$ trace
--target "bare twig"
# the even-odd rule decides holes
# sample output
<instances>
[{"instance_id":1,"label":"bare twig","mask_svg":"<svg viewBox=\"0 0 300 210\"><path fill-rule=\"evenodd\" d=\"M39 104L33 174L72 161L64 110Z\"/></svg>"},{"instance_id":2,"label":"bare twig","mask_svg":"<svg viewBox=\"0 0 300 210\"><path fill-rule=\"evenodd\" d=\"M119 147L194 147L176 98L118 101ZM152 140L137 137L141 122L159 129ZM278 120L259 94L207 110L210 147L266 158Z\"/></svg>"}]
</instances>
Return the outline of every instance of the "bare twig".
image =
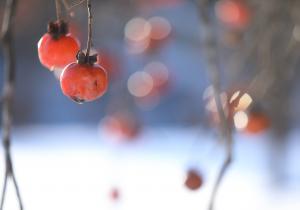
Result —
<instances>
[{"instance_id":1,"label":"bare twig","mask_svg":"<svg viewBox=\"0 0 300 210\"><path fill-rule=\"evenodd\" d=\"M55 1L56 10L57 20L61 20L62 18L62 9L61 0L55 0Z\"/></svg>"},{"instance_id":2,"label":"bare twig","mask_svg":"<svg viewBox=\"0 0 300 210\"><path fill-rule=\"evenodd\" d=\"M3 209L7 187L8 178L11 178L13 182L16 192L20 210L22 210L23 206L20 194L18 185L14 174L13 165L11 157L11 153L10 149L11 143L10 137L11 138L12 115L13 95L14 91L15 75L15 53L13 43L13 23L17 6L18 0L7 0L5 10L2 27L2 39L4 58L5 63L4 70L5 75L3 93L2 119L2 134L5 156L5 174L2 192L0 210L4 210Z\"/></svg>"},{"instance_id":3,"label":"bare twig","mask_svg":"<svg viewBox=\"0 0 300 210\"><path fill-rule=\"evenodd\" d=\"M87 47L86 56L89 63L89 57L92 44L92 19L91 4L91 0L87 0L88 17L88 34Z\"/></svg>"},{"instance_id":4,"label":"bare twig","mask_svg":"<svg viewBox=\"0 0 300 210\"><path fill-rule=\"evenodd\" d=\"M7 186L8 178L8 174L6 169L5 174L4 181L2 189L1 204L0 203L1 207L0 205L1 210L3 209L5 197L6 197Z\"/></svg>"},{"instance_id":5,"label":"bare twig","mask_svg":"<svg viewBox=\"0 0 300 210\"><path fill-rule=\"evenodd\" d=\"M220 127L222 136L225 140L226 150L226 156L220 170L211 195L209 205L209 210L213 210L216 196L220 185L227 170L231 162L232 158L232 144L233 144L231 127L227 121L224 109L221 101L220 92L220 76L218 62L217 43L216 39L212 20L210 14L210 9L209 0L200 0L200 5L199 5L201 21L202 21L204 28L204 35L203 37L204 41L204 45L205 55L207 59L207 67L210 78L213 86L214 92L214 96L220 121Z\"/></svg>"}]
</instances>

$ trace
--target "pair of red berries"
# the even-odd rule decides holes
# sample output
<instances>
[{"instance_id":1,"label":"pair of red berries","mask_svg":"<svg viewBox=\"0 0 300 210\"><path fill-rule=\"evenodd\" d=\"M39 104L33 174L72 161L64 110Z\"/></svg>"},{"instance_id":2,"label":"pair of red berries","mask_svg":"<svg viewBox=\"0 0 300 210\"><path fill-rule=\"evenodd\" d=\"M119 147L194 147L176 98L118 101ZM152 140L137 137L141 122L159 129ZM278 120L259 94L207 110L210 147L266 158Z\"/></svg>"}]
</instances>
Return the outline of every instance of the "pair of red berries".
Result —
<instances>
[{"instance_id":1,"label":"pair of red berries","mask_svg":"<svg viewBox=\"0 0 300 210\"><path fill-rule=\"evenodd\" d=\"M82 103L88 101L92 101L102 96L106 92L108 85L108 78L106 70L96 63L97 59L97 55L88 55L81 51L80 50L80 44L77 38L68 33L68 25L63 21L58 21L54 22L50 22L48 26L48 32L42 36L38 43L38 53L40 61L45 67L52 71L63 70L63 71L60 77L60 83L62 91L66 96L79 103Z\"/></svg>"}]
</instances>

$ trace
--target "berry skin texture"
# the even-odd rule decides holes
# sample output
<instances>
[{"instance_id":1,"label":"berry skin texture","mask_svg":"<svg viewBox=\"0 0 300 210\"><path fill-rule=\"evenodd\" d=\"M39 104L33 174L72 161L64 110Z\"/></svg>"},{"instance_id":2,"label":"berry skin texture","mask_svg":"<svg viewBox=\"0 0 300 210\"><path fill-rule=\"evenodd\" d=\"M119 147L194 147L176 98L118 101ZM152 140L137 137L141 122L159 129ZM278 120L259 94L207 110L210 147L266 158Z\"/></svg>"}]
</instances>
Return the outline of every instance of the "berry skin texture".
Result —
<instances>
[{"instance_id":1,"label":"berry skin texture","mask_svg":"<svg viewBox=\"0 0 300 210\"><path fill-rule=\"evenodd\" d=\"M62 35L60 36L56 39L48 33L47 33L42 36L38 43L38 53L40 61L43 65L51 71L56 70L60 70L67 66L69 64L76 61L76 55L80 48L80 44L78 40L70 34Z\"/></svg>"},{"instance_id":2,"label":"berry skin texture","mask_svg":"<svg viewBox=\"0 0 300 210\"><path fill-rule=\"evenodd\" d=\"M192 169L187 172L187 176L184 184L185 184L186 187L190 190L194 191L199 189L203 184L203 180L202 176L198 173L199 172L193 169Z\"/></svg>"},{"instance_id":3,"label":"berry skin texture","mask_svg":"<svg viewBox=\"0 0 300 210\"><path fill-rule=\"evenodd\" d=\"M95 100L100 97L106 92L108 85L108 79L106 70L100 66L96 64L84 64L72 63L65 67L60 78L60 83L63 94L75 101L75 102L80 103L87 102Z\"/></svg>"}]
</instances>

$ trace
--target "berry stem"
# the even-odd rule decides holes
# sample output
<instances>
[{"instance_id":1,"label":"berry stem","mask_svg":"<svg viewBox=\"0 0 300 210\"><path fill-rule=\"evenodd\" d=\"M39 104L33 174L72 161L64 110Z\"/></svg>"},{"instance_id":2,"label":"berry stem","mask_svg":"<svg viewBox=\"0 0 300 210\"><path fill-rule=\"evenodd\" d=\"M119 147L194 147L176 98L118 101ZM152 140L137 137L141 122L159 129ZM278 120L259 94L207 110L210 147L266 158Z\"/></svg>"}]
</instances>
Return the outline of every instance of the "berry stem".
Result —
<instances>
[{"instance_id":1,"label":"berry stem","mask_svg":"<svg viewBox=\"0 0 300 210\"><path fill-rule=\"evenodd\" d=\"M62 9L61 0L55 0L56 10L57 20L59 20L57 21L62 20Z\"/></svg>"},{"instance_id":2,"label":"berry stem","mask_svg":"<svg viewBox=\"0 0 300 210\"><path fill-rule=\"evenodd\" d=\"M232 129L227 120L220 96L221 91L220 84L220 72L218 58L218 50L217 39L215 35L216 33L214 29L213 23L213 19L210 14L211 8L211 0L199 0L199 12L200 18L204 27L202 28L205 32L203 39L205 54L207 61L207 66L208 74L210 78L213 87L214 93L214 97L216 104L218 114L220 121L220 130L221 136L225 141L225 157L220 169L211 194L209 204L208 210L213 210L215 201L219 188L228 169L232 161L232 152L233 142L232 133Z\"/></svg>"},{"instance_id":3,"label":"berry stem","mask_svg":"<svg viewBox=\"0 0 300 210\"><path fill-rule=\"evenodd\" d=\"M14 92L15 74L15 55L13 35L13 24L15 17L16 8L19 0L6 0L6 4L4 13L1 38L2 38L4 61L4 83L3 94L2 117L2 134L3 142L5 157L5 173L2 191L1 199L0 210L3 210L8 180L11 179L15 188L16 192L17 199L19 203L19 209L23 210L23 206L18 184L15 176L13 168L13 164L11 156L11 136L12 118L13 96Z\"/></svg>"},{"instance_id":4,"label":"berry stem","mask_svg":"<svg viewBox=\"0 0 300 210\"><path fill-rule=\"evenodd\" d=\"M92 15L91 8L92 10L91 5L91 0L87 0L88 17L88 33L87 48L86 55L88 63L89 63L89 57L92 44Z\"/></svg>"}]
</instances>

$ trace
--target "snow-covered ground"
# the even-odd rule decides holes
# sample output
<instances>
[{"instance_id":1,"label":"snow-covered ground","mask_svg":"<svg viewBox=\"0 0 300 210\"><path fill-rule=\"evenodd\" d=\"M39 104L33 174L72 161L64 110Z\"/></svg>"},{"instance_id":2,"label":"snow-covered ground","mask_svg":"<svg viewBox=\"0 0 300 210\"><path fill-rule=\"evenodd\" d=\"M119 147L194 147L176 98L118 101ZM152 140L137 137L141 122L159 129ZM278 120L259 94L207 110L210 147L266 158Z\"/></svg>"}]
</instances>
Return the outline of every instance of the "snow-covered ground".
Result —
<instances>
[{"instance_id":1,"label":"snow-covered ground","mask_svg":"<svg viewBox=\"0 0 300 210\"><path fill-rule=\"evenodd\" d=\"M205 132L200 129L192 129L176 127L156 128L147 128L137 141L126 144L118 145L111 143L110 137L95 127L73 125L75 126L31 126L15 128L13 142L13 158L15 162L15 169L20 186L26 210L84 210L171 210L206 210L213 183L224 154L214 135ZM253 137L242 135L236 135L235 155L233 164L222 185L217 198L216 210L295 210L300 209L300 167L299 161L300 155L300 145L297 141L298 135L296 130L290 136L291 142L288 149L287 178L285 185L275 186L270 177L267 154L269 141L266 134L258 137ZM196 192L189 192L183 185L186 169L193 165L202 171L205 182L203 188ZM13 189L10 182L6 205L6 209L11 210L18 209ZM109 193L112 187L117 187L120 192L120 200L114 203L110 198ZM0 174L2 181L3 173L3 151L1 151Z\"/></svg>"}]
</instances>

